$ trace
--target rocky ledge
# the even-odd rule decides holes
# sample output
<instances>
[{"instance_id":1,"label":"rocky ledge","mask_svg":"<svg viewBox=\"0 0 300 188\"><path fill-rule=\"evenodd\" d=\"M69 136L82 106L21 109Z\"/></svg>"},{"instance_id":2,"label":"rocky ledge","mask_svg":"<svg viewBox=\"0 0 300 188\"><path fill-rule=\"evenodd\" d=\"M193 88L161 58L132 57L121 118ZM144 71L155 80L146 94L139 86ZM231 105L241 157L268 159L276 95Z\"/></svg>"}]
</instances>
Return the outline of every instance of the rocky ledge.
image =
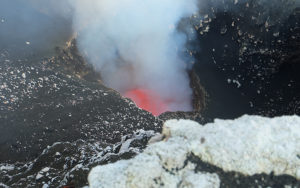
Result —
<instances>
[{"instance_id":1,"label":"rocky ledge","mask_svg":"<svg viewBox=\"0 0 300 188\"><path fill-rule=\"evenodd\" d=\"M235 120L217 120L204 126L189 120L172 120L168 121L164 124L162 136L163 140L154 143L150 139L150 143L144 152L132 159L119 161L115 163L93 168L89 175L89 183L91 188L97 187L119 187L227 187L300 187L300 117L294 116L273 118L273 119L256 116L244 116Z\"/></svg>"}]
</instances>

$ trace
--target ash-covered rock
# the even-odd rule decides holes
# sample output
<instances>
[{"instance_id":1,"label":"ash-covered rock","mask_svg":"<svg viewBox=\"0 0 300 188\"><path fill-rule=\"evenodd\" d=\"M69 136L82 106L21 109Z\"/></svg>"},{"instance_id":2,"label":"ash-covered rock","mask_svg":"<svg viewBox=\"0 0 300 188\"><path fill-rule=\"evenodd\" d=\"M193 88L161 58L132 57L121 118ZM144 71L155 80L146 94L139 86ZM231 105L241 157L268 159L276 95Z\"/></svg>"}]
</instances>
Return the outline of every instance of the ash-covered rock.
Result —
<instances>
[{"instance_id":1,"label":"ash-covered rock","mask_svg":"<svg viewBox=\"0 0 300 188\"><path fill-rule=\"evenodd\" d=\"M132 157L144 148L150 136L161 129L161 121L148 112L141 110L131 101L121 96L118 92L104 86L101 81L101 76L90 65L86 63L77 50L75 39L64 48L57 48L57 54L51 58L44 58L28 56L27 58L12 55L6 50L2 50L0 54L0 130L0 167L0 187L6 185L12 187L40 187L44 186L57 187L69 184L76 186L83 186L87 184L87 175L90 169L94 166Z\"/></svg>"},{"instance_id":2,"label":"ash-covered rock","mask_svg":"<svg viewBox=\"0 0 300 188\"><path fill-rule=\"evenodd\" d=\"M47 147L35 160L28 162L19 162L10 164L8 163L0 163L0 182L4 185L11 187L61 187L67 185L75 187L81 187L87 185L87 176L92 167L114 162L117 160L130 158L141 152L146 145L150 137L154 135L154 131L145 131L141 130L132 134L124 136L120 142L113 145L111 144L107 144L94 140L90 140L86 141L82 140L78 140L74 142L59 142Z\"/></svg>"},{"instance_id":3,"label":"ash-covered rock","mask_svg":"<svg viewBox=\"0 0 300 188\"><path fill-rule=\"evenodd\" d=\"M268 1L261 0L247 1L243 0L213 1L203 0L201 12L191 19L197 32L197 38L191 39L189 53L197 58L190 75L194 96L193 106L196 112L166 112L157 118L135 106L132 101L124 98L115 91L104 86L101 81L101 75L83 59L77 50L75 40L68 43L67 48L57 48L55 57L42 59L42 55L26 57L31 42L18 41L24 45L20 49L28 49L22 53L22 58L13 56L6 49L1 49L0 56L0 187L57 187L68 185L75 187L87 185L87 175L92 167L117 161L131 158L144 149L148 140L155 132L160 131L162 122L171 119L192 119L203 124L215 118L233 118L246 113L270 116L286 114L299 114L300 107L299 46L300 42L299 29L300 14L298 6L287 1L276 0L268 5ZM156 186L167 186L163 181L170 177L181 186L202 185L228 187L282 187L286 186L299 187L299 181L292 175L281 175L267 171L248 175L235 169L227 170L219 165L209 163L193 153L188 153L180 162L181 168L169 169L160 164L158 168L166 177L149 180ZM139 166L134 173L144 171ZM155 131L138 132L139 129ZM170 158L178 156L170 154Z\"/></svg>"},{"instance_id":4,"label":"ash-covered rock","mask_svg":"<svg viewBox=\"0 0 300 188\"><path fill-rule=\"evenodd\" d=\"M76 39L73 39L68 42L66 46L62 48L56 47L56 51L58 55L51 58L50 61L58 67L64 69L67 73L75 75L79 78L92 82L95 82L102 83L101 78L100 72L96 71L91 64L87 63L78 50L77 46Z\"/></svg>"},{"instance_id":5,"label":"ash-covered rock","mask_svg":"<svg viewBox=\"0 0 300 188\"><path fill-rule=\"evenodd\" d=\"M194 70L190 70L189 72L190 84L191 89L192 87L193 93L193 100L192 98L193 111L191 112L186 112L182 111L172 112L168 111L163 113L158 116L159 119L165 121L172 119L187 119L194 120L200 123L205 123L211 120L202 116L202 113L206 110L207 100L207 94L205 90L201 84L199 78Z\"/></svg>"},{"instance_id":6,"label":"ash-covered rock","mask_svg":"<svg viewBox=\"0 0 300 188\"><path fill-rule=\"evenodd\" d=\"M173 120L167 121L164 125L163 134L164 140L149 145L143 152L132 159L124 161L119 161L113 164L99 166L93 169L89 176L89 181L90 187L177 187L296 187L300 186L300 162L299 158L300 152L300 146L298 141L300 138L300 116L295 116L283 117L270 119L256 116L245 116L235 120L217 120L213 123L202 126L195 122L186 120Z\"/></svg>"},{"instance_id":7,"label":"ash-covered rock","mask_svg":"<svg viewBox=\"0 0 300 188\"><path fill-rule=\"evenodd\" d=\"M238 172L230 171L232 172L227 172L222 169L218 167L202 161L197 157L192 154L188 157L187 161L192 162L190 163L196 164L195 171L196 172L209 173L213 173L217 174L220 179L220 187L223 188L235 188L246 187L244 188L253 187L283 187L298 188L300 185L300 181L288 175L274 175L273 173L269 174L261 173L263 174L256 174L251 176L247 176Z\"/></svg>"},{"instance_id":8,"label":"ash-covered rock","mask_svg":"<svg viewBox=\"0 0 300 188\"><path fill-rule=\"evenodd\" d=\"M212 120L208 119L207 119L200 114L202 113L196 112L184 112L180 111L178 112L166 112L158 116L159 119L164 121L164 122L168 120L175 119L185 119L192 120L196 121L200 123L206 123Z\"/></svg>"},{"instance_id":9,"label":"ash-covered rock","mask_svg":"<svg viewBox=\"0 0 300 188\"><path fill-rule=\"evenodd\" d=\"M0 82L0 126L1 130L0 143L0 162L7 162L26 161L35 159L47 146L57 142L73 142L80 139L85 140L94 139L100 142L113 144L119 141L123 135L130 134L139 129L159 131L161 124L159 120L149 113L138 108L132 101L128 100L115 91L106 87L98 82L91 82L77 77L76 74L69 74L64 70L63 65L60 67L53 63L53 59L48 59L33 62L29 59L13 60L6 53L1 53Z\"/></svg>"},{"instance_id":10,"label":"ash-covered rock","mask_svg":"<svg viewBox=\"0 0 300 188\"><path fill-rule=\"evenodd\" d=\"M214 118L235 118L246 113L249 114L258 114L268 116L276 116L286 114L299 114L299 102L300 82L298 74L300 70L299 61L299 51L300 37L299 33L300 14L299 9L300 5L298 1L289 0L285 1L277 0L271 2L262 0L247 1L243 0L235 1L207 1L203 0L201 4L202 9L191 20L196 30L197 40L191 40L190 48L192 53L196 58L196 62L193 68L199 77L201 82L208 94L207 106L206 111L204 116Z\"/></svg>"}]
</instances>

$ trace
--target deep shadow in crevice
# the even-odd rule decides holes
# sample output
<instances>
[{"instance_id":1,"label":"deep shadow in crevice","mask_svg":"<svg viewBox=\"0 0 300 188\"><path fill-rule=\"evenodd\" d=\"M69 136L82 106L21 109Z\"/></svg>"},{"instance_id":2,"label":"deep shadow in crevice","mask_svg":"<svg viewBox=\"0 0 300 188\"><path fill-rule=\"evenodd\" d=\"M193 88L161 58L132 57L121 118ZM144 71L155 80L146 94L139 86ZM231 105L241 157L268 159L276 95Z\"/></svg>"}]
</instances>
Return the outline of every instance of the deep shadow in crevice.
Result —
<instances>
[{"instance_id":1,"label":"deep shadow in crevice","mask_svg":"<svg viewBox=\"0 0 300 188\"><path fill-rule=\"evenodd\" d=\"M289 175L281 175L277 176L273 173L269 174L256 174L252 176L247 176L237 172L226 172L222 169L213 165L206 163L199 159L196 155L192 154L187 158L186 165L189 161L197 165L196 166L195 171L198 172L216 173L219 177L221 182L221 184L220 188L242 188L240 187L246 188L251 187L256 188L261 187L284 188L286 187L284 186L289 186L293 188L297 188L300 187L300 181Z\"/></svg>"}]
</instances>

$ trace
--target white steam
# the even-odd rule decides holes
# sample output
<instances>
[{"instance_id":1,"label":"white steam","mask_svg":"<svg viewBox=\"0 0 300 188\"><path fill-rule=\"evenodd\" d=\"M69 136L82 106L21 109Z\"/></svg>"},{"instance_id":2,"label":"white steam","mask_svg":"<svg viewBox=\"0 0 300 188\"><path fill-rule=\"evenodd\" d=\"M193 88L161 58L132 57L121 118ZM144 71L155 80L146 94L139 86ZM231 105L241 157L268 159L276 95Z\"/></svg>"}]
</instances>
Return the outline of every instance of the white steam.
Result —
<instances>
[{"instance_id":1,"label":"white steam","mask_svg":"<svg viewBox=\"0 0 300 188\"><path fill-rule=\"evenodd\" d=\"M164 101L168 101L168 110L192 110L191 102L192 94L186 69L187 65L183 58L179 54L183 51L186 40L186 36L177 30L177 23L184 17L188 17L197 11L197 0L83 0L72 1L74 18L73 21L74 29L77 33L77 39L79 48L84 54L88 61L94 65L102 74L104 82L109 86L116 89L122 93L129 89L140 88L152 90L160 96Z\"/></svg>"}]
</instances>

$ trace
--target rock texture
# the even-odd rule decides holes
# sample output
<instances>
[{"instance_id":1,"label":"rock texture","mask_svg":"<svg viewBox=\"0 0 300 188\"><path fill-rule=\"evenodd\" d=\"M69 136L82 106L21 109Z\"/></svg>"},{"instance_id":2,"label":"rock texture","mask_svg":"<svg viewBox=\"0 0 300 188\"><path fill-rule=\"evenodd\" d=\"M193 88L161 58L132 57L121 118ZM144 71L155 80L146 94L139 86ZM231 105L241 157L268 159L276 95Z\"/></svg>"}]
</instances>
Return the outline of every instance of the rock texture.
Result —
<instances>
[{"instance_id":1,"label":"rock texture","mask_svg":"<svg viewBox=\"0 0 300 188\"><path fill-rule=\"evenodd\" d=\"M130 100L123 97L117 92L112 89L105 87L101 81L101 75L97 72L82 58L77 49L75 40L68 42L66 48L61 49L57 48L53 57L44 59L31 57L19 59L11 56L9 52L4 50L0 54L1 65L0 70L0 148L0 182L13 187L22 187L26 186L33 187L46 185L53 186L61 186L69 184L80 186L87 185L87 173L95 165L124 158L133 157L145 147L147 139L156 132L161 131L162 122L170 118L179 117L203 119L199 113L202 107L197 108L197 112L189 113L166 113L163 118L156 117L139 108ZM137 131L151 131L151 134L143 134L141 141L128 142ZM197 101L203 99L202 88L197 88ZM129 147L118 146L121 141ZM49 168L47 172L43 172L44 168ZM13 167L7 170L6 166ZM137 148L133 151L130 147ZM93 160L97 156L101 158Z\"/></svg>"},{"instance_id":2,"label":"rock texture","mask_svg":"<svg viewBox=\"0 0 300 188\"><path fill-rule=\"evenodd\" d=\"M86 141L84 140L79 140L72 142L57 142L43 150L43 151L36 159L27 162L5 163L0 163L0 187L4 185L11 187L60 187L67 185L71 187L81 187L87 185L87 176L91 168L97 165L111 163L121 159L127 159L131 158L144 149L149 138L154 135L154 131L139 131L131 135L124 136L121 141L115 144L108 144L104 145L104 143L91 140Z\"/></svg>"},{"instance_id":3,"label":"rock texture","mask_svg":"<svg viewBox=\"0 0 300 188\"><path fill-rule=\"evenodd\" d=\"M203 124L216 118L235 118L245 114L257 114L265 116L278 116L286 114L300 114L299 50L300 38L299 32L300 14L298 0L275 0L271 2L264 0L231 0L227 1L211 0L201 0L201 10L187 21L193 23L193 28L181 28L185 31L192 31L197 37L190 38L186 52L196 58L193 68L190 72L191 84L194 91L194 106L195 112L167 112L158 117L154 117L149 113L138 108L129 100L122 97L115 91L103 85L100 74L84 60L78 51L74 42L67 42L67 48L54 50L54 46L63 44L70 36L70 25L66 25L63 33L59 32L57 41L44 41L41 49L36 46L33 39L11 36L12 42L1 35L0 54L0 187L60 187L66 185L77 187L87 185L87 176L92 167L133 157L144 150L147 142L155 133L161 131L163 121L170 119L192 119ZM223 143L224 135L219 133L218 138L203 136L202 145L208 144L210 138L215 140L209 144L215 146L203 151L196 147L195 152L186 154L180 157L186 162L174 160L183 168L174 169L161 169L166 163L157 168L165 175L162 180L158 179L154 181L155 187L170 177L175 182L182 181L181 186L196 186L195 183L211 186L230 187L300 187L297 170L291 166L299 163L286 163L286 159L299 157L289 150L299 142L287 143L294 136L278 134L278 138L266 136L274 130L264 126L258 134L252 134L251 128L244 127L243 131L239 129L223 133L232 140L230 146ZM255 147L250 143L246 146L240 135L253 140L262 138L275 143L268 151L266 143L257 141ZM8 31L14 25L11 20L0 15L1 28ZM246 164L258 153L265 155L257 160L262 163L252 162L249 168ZM171 129L165 136L173 137L171 133L177 133ZM253 122L249 120L250 127L257 129ZM276 146L282 146L281 153L277 152ZM218 121L220 123L230 127L228 122ZM289 130L288 126L280 128L285 132ZM175 137L183 139L184 132ZM224 160L218 156L224 152ZM57 34L51 31L51 37ZM201 129L209 131L210 127ZM298 136L297 131L291 135ZM19 23L17 28L23 28ZM253 118L260 121L261 118ZM50 39L45 36L41 38Z\"/></svg>"},{"instance_id":4,"label":"rock texture","mask_svg":"<svg viewBox=\"0 0 300 188\"><path fill-rule=\"evenodd\" d=\"M145 151L134 158L126 161L119 161L115 163L97 167L92 170L89 176L90 187L199 187L215 187L224 186L233 187L247 185L255 186L265 175L270 176L277 176L277 183L270 178L266 178L266 180L259 185L278 186L299 186L300 174L300 117L296 116L275 118L271 119L255 116L244 116L236 120L217 120L213 123L202 126L195 122L187 120L173 120L167 121L164 125L163 132L164 140L150 145L145 149ZM209 173L205 168L205 164L212 167ZM194 178L199 180L202 183L193 181ZM232 173L231 176L225 174Z\"/></svg>"},{"instance_id":5,"label":"rock texture","mask_svg":"<svg viewBox=\"0 0 300 188\"><path fill-rule=\"evenodd\" d=\"M233 119L245 114L261 115L271 117L283 115L287 115L300 114L299 100L300 86L300 82L298 74L300 70L300 53L299 49L300 41L300 4L298 0L274 0L271 2L263 0L226 0L222 1L214 0L201 0L200 5L201 9L197 15L191 19L196 30L197 39L191 38L190 53L194 55L196 60L193 68L199 77L202 85L208 93L207 111L203 115L207 118L212 118Z\"/></svg>"},{"instance_id":6,"label":"rock texture","mask_svg":"<svg viewBox=\"0 0 300 188\"><path fill-rule=\"evenodd\" d=\"M69 50L59 51L54 58L43 58L35 57L19 58L12 56L7 50L0 51L0 154L0 180L1 184L13 187L41 187L45 184L52 186L60 186L71 184L78 186L83 186L87 184L87 175L92 166L103 163L98 161L93 161L93 156L102 156L101 161L108 161L120 159L123 155L118 155L120 148L116 144L123 141L129 146L128 139L139 130L154 132L141 138L141 144L133 143L137 149L133 151L125 146L121 149L126 157L133 156L144 147L143 141L156 131L161 131L162 121L155 117L150 113L138 108L132 101L121 96L118 92L106 87L98 80L99 76L76 53L76 49L69 46ZM105 153L110 153L111 158L104 157ZM71 61L75 63L70 65Z\"/></svg>"},{"instance_id":7,"label":"rock texture","mask_svg":"<svg viewBox=\"0 0 300 188\"><path fill-rule=\"evenodd\" d=\"M151 130L160 130L160 121L148 112L141 110L131 101L121 96L115 91L106 87L100 83L92 82L79 78L74 74L67 74L63 68L63 62L59 68L54 64L52 59L32 62L26 59L22 59L18 61L12 60L2 52L0 72L0 127L1 131L0 144L0 162L11 161L10 162L31 160L38 156L46 147L56 142L67 141L72 142L79 139L88 140L93 139L105 143L115 143L121 140L122 136L133 132L140 129Z\"/></svg>"}]
</instances>

